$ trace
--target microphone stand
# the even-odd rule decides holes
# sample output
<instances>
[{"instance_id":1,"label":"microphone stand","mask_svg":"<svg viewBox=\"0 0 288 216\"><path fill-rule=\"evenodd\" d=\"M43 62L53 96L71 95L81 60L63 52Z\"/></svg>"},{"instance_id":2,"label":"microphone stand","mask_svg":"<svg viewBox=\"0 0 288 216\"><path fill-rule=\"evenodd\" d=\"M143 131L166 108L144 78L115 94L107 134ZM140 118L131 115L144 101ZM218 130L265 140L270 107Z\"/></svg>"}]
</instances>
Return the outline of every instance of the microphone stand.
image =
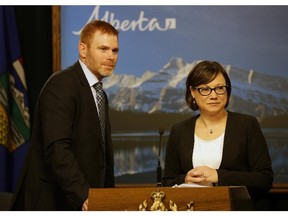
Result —
<instances>
[{"instance_id":1,"label":"microphone stand","mask_svg":"<svg viewBox=\"0 0 288 216\"><path fill-rule=\"evenodd\" d=\"M158 159L157 174L157 187L161 187L162 185L162 170L160 161L161 151L161 146L162 136L164 133L164 128L159 128L159 135L160 135L158 151Z\"/></svg>"}]
</instances>

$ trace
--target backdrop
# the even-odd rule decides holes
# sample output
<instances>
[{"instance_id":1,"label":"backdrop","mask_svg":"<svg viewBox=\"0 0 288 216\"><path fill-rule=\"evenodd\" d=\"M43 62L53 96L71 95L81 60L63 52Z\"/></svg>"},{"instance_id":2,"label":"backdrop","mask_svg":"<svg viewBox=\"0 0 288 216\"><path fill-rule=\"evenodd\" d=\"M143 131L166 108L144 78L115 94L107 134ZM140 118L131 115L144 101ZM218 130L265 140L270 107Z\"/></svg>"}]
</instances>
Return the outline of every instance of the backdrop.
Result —
<instances>
[{"instance_id":1,"label":"backdrop","mask_svg":"<svg viewBox=\"0 0 288 216\"><path fill-rule=\"evenodd\" d=\"M104 81L104 87L109 97L111 120L115 153L115 175L119 177L128 174L155 173L159 146L159 127L165 128L161 151L161 164L164 168L164 162L167 137L172 125L195 114L186 106L184 94L187 74L196 63L201 60L212 60L220 62L229 73L232 83L232 95L229 110L253 115L257 117L267 140L273 163L273 167L275 174L275 183L287 182L288 156L288 122L287 118L288 98L286 91L288 80L288 6L283 6L61 6L61 63L62 69L74 63L78 58L77 44L82 27L88 22L95 19L100 19L112 23L119 31L119 58L115 73ZM157 180L152 177L151 181Z\"/></svg>"}]
</instances>

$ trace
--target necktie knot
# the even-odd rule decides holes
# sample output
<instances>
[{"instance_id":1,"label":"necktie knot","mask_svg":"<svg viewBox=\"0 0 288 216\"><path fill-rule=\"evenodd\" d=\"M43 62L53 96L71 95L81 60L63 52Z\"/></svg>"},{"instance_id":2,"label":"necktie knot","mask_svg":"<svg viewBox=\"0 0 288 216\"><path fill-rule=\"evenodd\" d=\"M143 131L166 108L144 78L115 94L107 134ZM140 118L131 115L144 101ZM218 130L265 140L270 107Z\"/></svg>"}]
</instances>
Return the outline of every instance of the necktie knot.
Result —
<instances>
[{"instance_id":1,"label":"necktie knot","mask_svg":"<svg viewBox=\"0 0 288 216\"><path fill-rule=\"evenodd\" d=\"M94 87L96 91L102 91L103 90L103 86L102 82L98 82L94 84L93 87Z\"/></svg>"}]
</instances>

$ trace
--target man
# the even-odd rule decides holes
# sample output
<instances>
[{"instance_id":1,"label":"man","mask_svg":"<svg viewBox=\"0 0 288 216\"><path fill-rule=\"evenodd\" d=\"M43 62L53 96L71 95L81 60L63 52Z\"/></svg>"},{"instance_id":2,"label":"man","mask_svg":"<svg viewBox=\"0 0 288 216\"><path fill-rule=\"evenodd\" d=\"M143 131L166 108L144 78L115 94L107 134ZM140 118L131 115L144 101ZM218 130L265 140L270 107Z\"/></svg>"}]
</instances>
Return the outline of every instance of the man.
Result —
<instances>
[{"instance_id":1,"label":"man","mask_svg":"<svg viewBox=\"0 0 288 216\"><path fill-rule=\"evenodd\" d=\"M112 74L118 58L118 31L111 25L103 21L96 20L87 24L81 32L78 47L80 59L73 65L62 71L54 73L46 83L42 90L36 107L34 124L29 152L13 198L11 210L88 210L88 188L114 187L114 161L111 137L111 130L108 112L108 101L105 93L96 91L96 84ZM104 102L97 97L102 94Z\"/></svg>"}]
</instances>

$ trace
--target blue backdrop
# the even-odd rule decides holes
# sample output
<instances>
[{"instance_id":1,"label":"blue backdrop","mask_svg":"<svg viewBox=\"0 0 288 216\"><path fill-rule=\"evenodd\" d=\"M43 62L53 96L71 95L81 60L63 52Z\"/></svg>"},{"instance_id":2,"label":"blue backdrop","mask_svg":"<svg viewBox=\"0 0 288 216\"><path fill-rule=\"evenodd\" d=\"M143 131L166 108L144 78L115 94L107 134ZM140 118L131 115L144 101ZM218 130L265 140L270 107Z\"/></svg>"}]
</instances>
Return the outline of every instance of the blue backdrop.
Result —
<instances>
[{"instance_id":1,"label":"blue backdrop","mask_svg":"<svg viewBox=\"0 0 288 216\"><path fill-rule=\"evenodd\" d=\"M81 28L88 22L95 19L100 19L112 23L119 31L119 42L120 48L118 64L113 75L104 81L104 88L108 95L111 109L116 111L112 128L119 122L126 122L113 131L113 140L115 148L115 176L152 171L156 168L158 135L155 125L161 124L175 114L174 123L181 120L182 115L192 114L185 103L184 93L186 77L190 69L200 60L214 60L220 62L229 73L232 83L232 90L231 101L229 105L229 110L250 114L256 116L260 122L269 147L275 173L275 182L288 182L288 163L287 159L288 155L288 95L286 94L288 81L288 6L283 6L61 6L61 63L63 68L75 62L78 58L77 45ZM147 121L129 122L130 118L121 113L125 112L141 114ZM165 143L164 139L162 153L162 166L164 165ZM164 135L166 139L170 130L169 125ZM157 115L159 113L168 113L169 117ZM148 127L137 127L140 123ZM154 114L150 122L147 120ZM158 119L156 123L151 122Z\"/></svg>"}]
</instances>

